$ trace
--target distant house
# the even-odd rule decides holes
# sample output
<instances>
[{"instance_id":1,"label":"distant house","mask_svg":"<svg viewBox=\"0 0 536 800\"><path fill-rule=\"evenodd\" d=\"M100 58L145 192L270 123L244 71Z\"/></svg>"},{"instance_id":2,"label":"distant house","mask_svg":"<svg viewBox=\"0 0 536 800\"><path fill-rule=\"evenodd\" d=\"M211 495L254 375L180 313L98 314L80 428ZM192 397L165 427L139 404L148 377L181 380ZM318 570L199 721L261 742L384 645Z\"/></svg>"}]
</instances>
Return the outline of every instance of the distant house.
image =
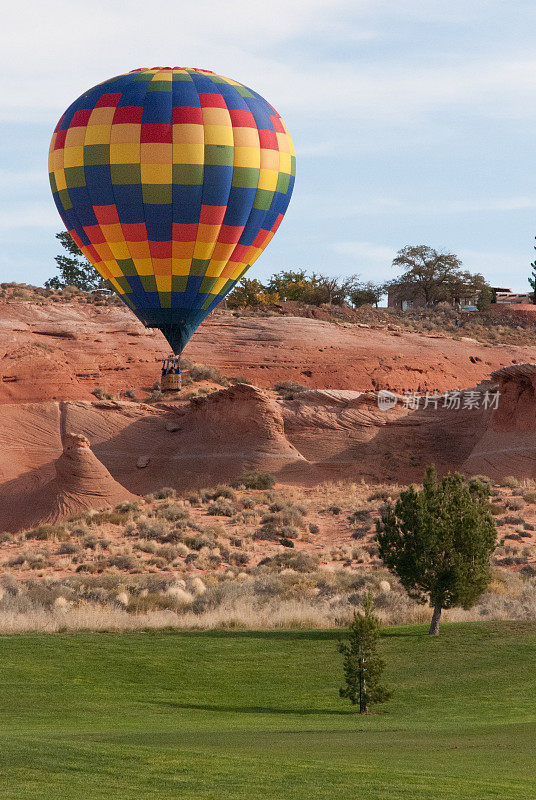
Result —
<instances>
[{"instance_id":1,"label":"distant house","mask_svg":"<svg viewBox=\"0 0 536 800\"><path fill-rule=\"evenodd\" d=\"M394 284L389 287L388 292L388 307L399 309L403 311L410 309L418 309L426 307L424 295L410 296L413 294L408 286ZM478 298L478 294L474 294L470 296L457 298L450 301L444 301L433 307L440 308L448 305L454 308L470 306L476 306ZM522 295L514 295L511 290L503 287L491 287L497 296L497 302L499 302L499 295L506 297L522 297ZM502 302L532 302L529 300L505 300Z\"/></svg>"},{"instance_id":2,"label":"distant house","mask_svg":"<svg viewBox=\"0 0 536 800\"><path fill-rule=\"evenodd\" d=\"M526 293L517 293L507 289L496 289L496 297L497 303L504 304L532 304L533 300L533 293L530 292Z\"/></svg>"}]
</instances>

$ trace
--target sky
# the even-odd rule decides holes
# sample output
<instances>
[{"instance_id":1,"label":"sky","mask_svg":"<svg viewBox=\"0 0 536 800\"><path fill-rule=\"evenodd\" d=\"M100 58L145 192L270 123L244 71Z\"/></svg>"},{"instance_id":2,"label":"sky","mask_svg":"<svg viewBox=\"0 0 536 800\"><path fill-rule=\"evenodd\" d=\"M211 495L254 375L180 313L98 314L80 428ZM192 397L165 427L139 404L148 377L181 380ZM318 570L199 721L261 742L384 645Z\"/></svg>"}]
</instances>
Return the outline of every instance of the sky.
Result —
<instances>
[{"instance_id":1,"label":"sky","mask_svg":"<svg viewBox=\"0 0 536 800\"><path fill-rule=\"evenodd\" d=\"M364 280L383 281L397 276L391 262L396 252L407 244L424 244L460 255L465 268L483 274L493 284L527 292L536 229L535 138L536 106L536 4L531 0L232 0L143 0L69 0L23 0L3 4L0 56L3 79L0 118L0 280L41 284L55 272L54 256L60 251L53 234L63 229L48 185L47 162L51 133L62 113L83 91L109 77L146 65L201 67L235 79L259 92L276 108L286 122L295 143L297 159L296 184L288 212L276 236L248 274L263 279L279 269L307 269L338 276L357 274Z\"/></svg>"}]
</instances>

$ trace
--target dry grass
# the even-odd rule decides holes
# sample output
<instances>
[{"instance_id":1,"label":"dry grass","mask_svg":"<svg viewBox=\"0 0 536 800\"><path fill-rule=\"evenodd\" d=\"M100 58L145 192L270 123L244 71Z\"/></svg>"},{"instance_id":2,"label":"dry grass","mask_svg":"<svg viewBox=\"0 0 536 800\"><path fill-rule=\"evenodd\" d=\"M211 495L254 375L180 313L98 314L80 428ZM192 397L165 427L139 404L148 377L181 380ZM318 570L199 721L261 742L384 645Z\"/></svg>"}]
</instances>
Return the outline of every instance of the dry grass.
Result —
<instances>
[{"instance_id":1,"label":"dry grass","mask_svg":"<svg viewBox=\"0 0 536 800\"><path fill-rule=\"evenodd\" d=\"M251 573L235 570L234 575L211 573L201 578L195 574L168 579L137 576L126 582L114 575L69 579L41 584L31 580L21 584L4 577L0 591L0 633L32 631L55 632L66 630L126 630L169 627L181 629L242 628L249 629L297 628L333 628L347 624L356 608L361 608L365 592L372 591L378 614L385 624L426 623L430 618L430 609L411 600L391 575L383 571L374 573L364 569L328 570L316 567L314 559L294 562L294 567L288 566L299 554L283 553L280 558L256 568ZM536 579L497 568L488 591L471 610L455 609L444 612L445 621L536 619Z\"/></svg>"},{"instance_id":2,"label":"dry grass","mask_svg":"<svg viewBox=\"0 0 536 800\"><path fill-rule=\"evenodd\" d=\"M384 502L396 499L402 486L339 482L309 488L291 487L251 490L219 486L179 496L166 488L138 504L124 504L111 512L84 515L55 526L44 526L17 534L0 535L0 563L5 575L0 581L0 630L125 629L168 626L185 628L224 627L333 627L346 623L368 587L373 590L379 614L387 624L428 620L430 610L413 602L381 565L374 539L375 521ZM531 619L536 617L536 505L520 497L534 490L534 483L508 479L492 486L494 511L500 537L493 561L499 569L490 590L471 611L452 610L445 615L451 619Z\"/></svg>"}]
</instances>

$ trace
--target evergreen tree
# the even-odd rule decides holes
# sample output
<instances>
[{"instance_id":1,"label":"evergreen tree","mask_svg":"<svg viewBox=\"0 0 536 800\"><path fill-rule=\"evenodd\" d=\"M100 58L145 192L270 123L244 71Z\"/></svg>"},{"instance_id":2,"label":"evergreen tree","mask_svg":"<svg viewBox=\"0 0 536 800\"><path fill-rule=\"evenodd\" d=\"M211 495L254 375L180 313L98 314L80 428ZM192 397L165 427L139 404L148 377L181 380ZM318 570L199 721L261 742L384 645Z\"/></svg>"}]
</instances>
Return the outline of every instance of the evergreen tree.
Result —
<instances>
[{"instance_id":1,"label":"evergreen tree","mask_svg":"<svg viewBox=\"0 0 536 800\"><path fill-rule=\"evenodd\" d=\"M45 288L59 289L69 286L75 286L84 291L88 291L105 288L106 283L95 269L82 253L68 232L64 231L55 235L69 255L62 254L55 257L61 277L55 276L45 282Z\"/></svg>"},{"instance_id":2,"label":"evergreen tree","mask_svg":"<svg viewBox=\"0 0 536 800\"><path fill-rule=\"evenodd\" d=\"M339 645L339 651L343 656L343 663L345 686L340 688L339 693L342 698L348 698L353 705L359 704L360 713L366 713L370 704L387 702L391 696L390 690L380 682L385 664L377 652L377 646L380 628L380 621L374 613L373 601L369 592L364 599L364 613L354 612L354 616L349 628L349 636L347 641L341 641Z\"/></svg>"},{"instance_id":3,"label":"evergreen tree","mask_svg":"<svg viewBox=\"0 0 536 800\"><path fill-rule=\"evenodd\" d=\"M442 609L458 606L470 609L487 587L491 578L490 559L496 543L496 531L489 507L489 490L477 481L467 482L460 473L451 474L439 479L434 466L426 468L422 491L418 492L413 486L402 492L394 507L389 502L377 523L377 539L380 557L388 568L396 573L410 596L420 602L428 601L434 610L429 634L438 635Z\"/></svg>"},{"instance_id":4,"label":"evergreen tree","mask_svg":"<svg viewBox=\"0 0 536 800\"><path fill-rule=\"evenodd\" d=\"M476 304L478 311L488 311L493 303L496 302L496 296L494 290L490 286L486 285L480 290Z\"/></svg>"},{"instance_id":5,"label":"evergreen tree","mask_svg":"<svg viewBox=\"0 0 536 800\"><path fill-rule=\"evenodd\" d=\"M531 287L533 291L532 296L532 300L533 304L536 304L536 260L530 263L532 271L532 275L528 277L528 282ZM533 248L536 250L536 247Z\"/></svg>"}]
</instances>

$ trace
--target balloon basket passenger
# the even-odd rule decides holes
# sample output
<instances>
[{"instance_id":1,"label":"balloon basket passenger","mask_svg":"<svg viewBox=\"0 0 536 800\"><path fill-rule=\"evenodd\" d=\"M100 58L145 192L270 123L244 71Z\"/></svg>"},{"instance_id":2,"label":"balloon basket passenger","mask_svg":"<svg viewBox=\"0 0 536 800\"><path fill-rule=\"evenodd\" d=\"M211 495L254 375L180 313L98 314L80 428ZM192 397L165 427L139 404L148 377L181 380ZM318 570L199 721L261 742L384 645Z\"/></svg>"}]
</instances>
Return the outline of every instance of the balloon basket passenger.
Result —
<instances>
[{"instance_id":1,"label":"balloon basket passenger","mask_svg":"<svg viewBox=\"0 0 536 800\"><path fill-rule=\"evenodd\" d=\"M182 387L182 380L180 362L180 356L169 355L163 362L161 373L161 390L164 392L173 392L180 391Z\"/></svg>"}]
</instances>

